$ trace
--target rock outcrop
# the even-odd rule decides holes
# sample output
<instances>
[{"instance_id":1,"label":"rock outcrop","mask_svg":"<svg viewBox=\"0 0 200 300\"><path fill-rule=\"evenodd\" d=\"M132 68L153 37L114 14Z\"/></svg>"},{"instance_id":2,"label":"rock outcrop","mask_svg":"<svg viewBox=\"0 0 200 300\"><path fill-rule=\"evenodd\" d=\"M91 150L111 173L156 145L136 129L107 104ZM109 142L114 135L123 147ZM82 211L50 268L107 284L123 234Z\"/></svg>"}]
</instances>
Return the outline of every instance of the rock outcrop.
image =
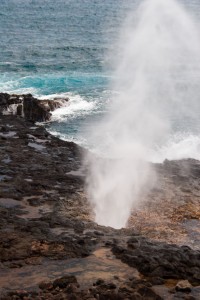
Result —
<instances>
[{"instance_id":1,"label":"rock outcrop","mask_svg":"<svg viewBox=\"0 0 200 300\"><path fill-rule=\"evenodd\" d=\"M136 235L129 239L126 247L122 247L116 244L112 249L114 254L124 262L131 266L136 268L144 275L150 278L154 278L156 277L164 279L188 279L192 284L196 285L200 285L200 252L192 250L190 247L186 246L179 247L176 245L171 245L164 243L157 242L153 242L142 237Z\"/></svg>"},{"instance_id":2,"label":"rock outcrop","mask_svg":"<svg viewBox=\"0 0 200 300\"><path fill-rule=\"evenodd\" d=\"M15 115L17 114L22 114L22 112L20 113L18 107L21 107L23 103L23 96L14 95L10 95L6 93L0 93L0 114L11 114Z\"/></svg>"},{"instance_id":3,"label":"rock outcrop","mask_svg":"<svg viewBox=\"0 0 200 300\"><path fill-rule=\"evenodd\" d=\"M28 299L33 300L70 299L83 300L90 299L109 300L139 299L143 300L180 299L199 300L200 290L200 236L199 232L200 216L200 162L191 159L154 165L158 178L157 186L143 200L140 208L133 210L128 227L120 230L100 226L93 221L93 213L84 190L84 182L86 171L82 166L83 149L74 143L60 140L48 133L44 127L33 124L35 100L31 95L20 96L31 103L33 108L25 114L30 116L25 118L9 115L0 114L0 300ZM11 105L21 105L22 98L1 94L0 106L3 112Z\"/></svg>"},{"instance_id":4,"label":"rock outcrop","mask_svg":"<svg viewBox=\"0 0 200 300\"><path fill-rule=\"evenodd\" d=\"M52 100L40 100L36 98L34 98L31 94L23 95L10 95L6 93L0 93L0 114L9 115L9 114L14 115L22 116L23 117L27 120L34 122L45 122L50 120L52 115L51 112L57 109L67 105L68 105L69 98L56 98Z\"/></svg>"}]
</instances>

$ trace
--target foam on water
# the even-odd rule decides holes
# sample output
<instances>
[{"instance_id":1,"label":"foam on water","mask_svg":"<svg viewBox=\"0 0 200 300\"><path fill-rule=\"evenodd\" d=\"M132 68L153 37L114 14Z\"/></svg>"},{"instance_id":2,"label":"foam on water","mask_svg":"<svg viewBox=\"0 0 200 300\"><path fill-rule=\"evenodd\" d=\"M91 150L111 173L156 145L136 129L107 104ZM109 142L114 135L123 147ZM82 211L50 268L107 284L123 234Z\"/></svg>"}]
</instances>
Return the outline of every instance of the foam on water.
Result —
<instances>
[{"instance_id":1,"label":"foam on water","mask_svg":"<svg viewBox=\"0 0 200 300\"><path fill-rule=\"evenodd\" d=\"M177 135L173 135L167 142L167 143L160 147L158 147L149 153L149 161L155 162L156 163L160 163L164 161L165 159L172 160L177 160L191 158L195 159L200 160L200 136L195 135L179 134Z\"/></svg>"},{"instance_id":2,"label":"foam on water","mask_svg":"<svg viewBox=\"0 0 200 300\"><path fill-rule=\"evenodd\" d=\"M89 102L79 95L65 94L68 95L70 100L68 105L64 107L62 107L52 112L52 118L55 122L55 120L60 121L64 119L67 119L67 117L75 118L81 115L85 115L90 113L94 108L95 106L95 102ZM57 95L57 97L60 97L60 95Z\"/></svg>"}]
</instances>

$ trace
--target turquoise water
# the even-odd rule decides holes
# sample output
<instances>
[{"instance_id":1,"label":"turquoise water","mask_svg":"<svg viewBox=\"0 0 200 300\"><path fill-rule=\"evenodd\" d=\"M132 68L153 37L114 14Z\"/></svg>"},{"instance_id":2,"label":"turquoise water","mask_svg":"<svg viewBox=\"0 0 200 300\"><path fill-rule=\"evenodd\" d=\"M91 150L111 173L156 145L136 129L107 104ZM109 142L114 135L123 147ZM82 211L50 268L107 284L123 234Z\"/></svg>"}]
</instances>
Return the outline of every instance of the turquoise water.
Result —
<instances>
[{"instance_id":1,"label":"turquoise water","mask_svg":"<svg viewBox=\"0 0 200 300\"><path fill-rule=\"evenodd\" d=\"M108 103L113 93L109 88L109 84L112 77L112 70L110 62L120 28L130 10L134 11L141 1L136 0L46 0L0 0L0 91L12 93L31 93L35 96L51 98L55 96L69 96L71 100L69 109L58 112L54 117L52 123L48 125L50 131L65 139L73 140L86 145L87 141L87 127L98 121L105 112ZM200 9L200 4L198 0L182 1L192 13L199 15Z\"/></svg>"},{"instance_id":2,"label":"turquoise water","mask_svg":"<svg viewBox=\"0 0 200 300\"><path fill-rule=\"evenodd\" d=\"M109 99L108 83L110 79L109 59L107 54L117 36L119 28L130 6L134 6L137 1L108 0L104 1L96 0L43 0L0 0L0 91L12 93L31 93L35 96L39 97L47 95L51 98L53 94L69 96L75 106L67 116L63 115L51 124L51 129L67 139L77 140L78 129L81 122L87 122L87 117L102 111L105 103ZM96 104L90 106L90 102Z\"/></svg>"}]
</instances>

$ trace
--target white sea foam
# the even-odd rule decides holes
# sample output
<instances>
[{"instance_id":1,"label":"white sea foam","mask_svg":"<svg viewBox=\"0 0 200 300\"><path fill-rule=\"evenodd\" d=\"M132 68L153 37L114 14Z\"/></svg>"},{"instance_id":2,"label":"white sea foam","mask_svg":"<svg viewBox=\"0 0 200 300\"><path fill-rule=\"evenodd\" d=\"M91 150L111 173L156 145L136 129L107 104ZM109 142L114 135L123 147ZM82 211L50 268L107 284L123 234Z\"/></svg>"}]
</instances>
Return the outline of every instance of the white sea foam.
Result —
<instances>
[{"instance_id":1,"label":"white sea foam","mask_svg":"<svg viewBox=\"0 0 200 300\"><path fill-rule=\"evenodd\" d=\"M60 99L67 98L73 94L67 92L65 93L57 93L46 95L38 95L38 99L43 100L52 100L56 98Z\"/></svg>"},{"instance_id":2,"label":"white sea foam","mask_svg":"<svg viewBox=\"0 0 200 300\"><path fill-rule=\"evenodd\" d=\"M173 135L167 142L167 143L153 151L150 151L149 156L149 161L155 162L156 163L160 163L164 161L165 159L172 160L177 160L191 158L195 159L200 160L200 136L194 135L189 134L191 135L177 134L179 135Z\"/></svg>"},{"instance_id":3,"label":"white sea foam","mask_svg":"<svg viewBox=\"0 0 200 300\"><path fill-rule=\"evenodd\" d=\"M28 87L21 87L21 82L19 78L18 78L11 80L6 80L1 78L0 87L0 91L4 93L13 94L30 94L37 95L38 93L38 89L30 86Z\"/></svg>"},{"instance_id":4,"label":"white sea foam","mask_svg":"<svg viewBox=\"0 0 200 300\"><path fill-rule=\"evenodd\" d=\"M76 95L69 93L65 93L63 94L56 94L48 96L49 97L51 97L47 99L60 98L65 97L63 98L69 97L69 101L68 105L55 110L55 111L52 112L52 119L55 120L62 120L66 119L70 117L75 117L88 114L95 108L96 102L94 101L88 101L78 94ZM42 97L43 99L45 98L43 97Z\"/></svg>"}]
</instances>

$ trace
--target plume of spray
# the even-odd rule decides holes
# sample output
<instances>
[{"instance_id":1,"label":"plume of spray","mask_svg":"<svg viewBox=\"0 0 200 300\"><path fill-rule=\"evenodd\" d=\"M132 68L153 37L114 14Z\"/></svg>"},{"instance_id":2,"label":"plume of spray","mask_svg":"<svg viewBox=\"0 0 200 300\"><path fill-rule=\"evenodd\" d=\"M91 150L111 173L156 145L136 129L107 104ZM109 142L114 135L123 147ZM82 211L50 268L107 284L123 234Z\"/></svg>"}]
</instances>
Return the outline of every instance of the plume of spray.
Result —
<instances>
[{"instance_id":1,"label":"plume of spray","mask_svg":"<svg viewBox=\"0 0 200 300\"><path fill-rule=\"evenodd\" d=\"M126 226L129 217L133 208L139 201L143 192L148 190L155 182L153 173L149 163L151 150L163 143L171 133L173 120L192 118L196 121L198 120L200 90L199 86L200 72L200 48L198 27L193 19L179 2L175 0L147 0L142 2L136 11L130 14L122 30L118 45L119 53L115 62L115 71L112 89L117 92L113 98L108 113L98 126L93 127L93 137L104 155L101 159L91 155L87 158L89 165L89 172L87 180L87 187L88 195L93 207L97 224L119 228Z\"/></svg>"}]
</instances>

